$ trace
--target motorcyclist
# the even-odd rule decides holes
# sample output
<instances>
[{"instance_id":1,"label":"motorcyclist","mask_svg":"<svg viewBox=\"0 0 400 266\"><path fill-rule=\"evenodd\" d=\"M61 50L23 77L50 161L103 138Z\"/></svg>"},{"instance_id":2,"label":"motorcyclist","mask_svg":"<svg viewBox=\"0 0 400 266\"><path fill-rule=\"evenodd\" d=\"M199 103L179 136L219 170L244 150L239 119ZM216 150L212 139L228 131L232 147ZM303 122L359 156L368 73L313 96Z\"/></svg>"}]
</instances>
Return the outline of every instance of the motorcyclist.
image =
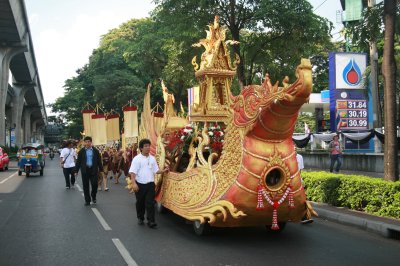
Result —
<instances>
[{"instance_id":1,"label":"motorcyclist","mask_svg":"<svg viewBox=\"0 0 400 266\"><path fill-rule=\"evenodd\" d=\"M51 160L53 160L54 156L54 152L52 148L50 151L50 155L49 155Z\"/></svg>"}]
</instances>

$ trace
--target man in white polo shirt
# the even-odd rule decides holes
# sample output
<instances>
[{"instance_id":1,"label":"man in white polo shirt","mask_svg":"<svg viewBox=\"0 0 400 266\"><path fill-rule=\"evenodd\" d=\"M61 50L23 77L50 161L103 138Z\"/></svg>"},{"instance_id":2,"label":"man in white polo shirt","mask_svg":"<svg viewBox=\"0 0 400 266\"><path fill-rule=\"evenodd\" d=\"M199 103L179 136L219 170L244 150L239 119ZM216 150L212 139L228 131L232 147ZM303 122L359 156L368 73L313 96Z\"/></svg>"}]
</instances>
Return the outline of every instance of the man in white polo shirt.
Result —
<instances>
[{"instance_id":1,"label":"man in white polo shirt","mask_svg":"<svg viewBox=\"0 0 400 266\"><path fill-rule=\"evenodd\" d=\"M133 187L136 197L136 207L138 222L139 225L143 225L145 213L146 213L147 223L150 228L154 228L158 225L155 222L155 212L154 208L155 188L154 178L155 174L161 174L169 171L169 169L160 170L154 156L150 155L150 147L151 143L149 139L142 139L139 143L139 149L142 152L133 158L129 171L131 178Z\"/></svg>"},{"instance_id":2,"label":"man in white polo shirt","mask_svg":"<svg viewBox=\"0 0 400 266\"><path fill-rule=\"evenodd\" d=\"M74 187L75 181L75 176L74 172L75 168L75 161L77 157L77 154L75 153L75 149L73 149L73 144L72 140L68 140L65 146L62 150L60 156L60 163L62 168L66 183L66 189L70 189L71 185Z\"/></svg>"}]
</instances>

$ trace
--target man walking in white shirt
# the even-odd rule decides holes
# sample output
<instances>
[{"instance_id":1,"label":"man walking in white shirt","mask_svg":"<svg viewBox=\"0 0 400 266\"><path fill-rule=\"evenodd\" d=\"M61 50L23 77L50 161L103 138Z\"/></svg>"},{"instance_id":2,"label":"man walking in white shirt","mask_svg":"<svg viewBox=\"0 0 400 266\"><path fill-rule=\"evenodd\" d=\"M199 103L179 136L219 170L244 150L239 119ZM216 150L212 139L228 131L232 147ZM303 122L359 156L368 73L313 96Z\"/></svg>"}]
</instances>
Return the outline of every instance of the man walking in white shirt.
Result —
<instances>
[{"instance_id":1,"label":"man walking in white shirt","mask_svg":"<svg viewBox=\"0 0 400 266\"><path fill-rule=\"evenodd\" d=\"M61 166L63 169L63 173L65 178L66 184L66 189L70 189L72 184L72 187L74 187L75 181L75 176L74 171L75 167L76 153L74 148L73 147L73 142L70 140L68 140L65 147L62 150L60 156L60 162Z\"/></svg>"},{"instance_id":2,"label":"man walking in white shirt","mask_svg":"<svg viewBox=\"0 0 400 266\"><path fill-rule=\"evenodd\" d=\"M155 212L154 208L155 188L154 178L155 174L161 174L169 171L169 169L160 170L154 156L150 155L150 147L151 143L149 139L142 139L139 143L139 149L142 152L133 158L129 171L131 178L133 187L136 197L136 210L139 225L143 225L145 213L146 213L147 223L150 228L154 228L158 225L155 222Z\"/></svg>"}]
</instances>

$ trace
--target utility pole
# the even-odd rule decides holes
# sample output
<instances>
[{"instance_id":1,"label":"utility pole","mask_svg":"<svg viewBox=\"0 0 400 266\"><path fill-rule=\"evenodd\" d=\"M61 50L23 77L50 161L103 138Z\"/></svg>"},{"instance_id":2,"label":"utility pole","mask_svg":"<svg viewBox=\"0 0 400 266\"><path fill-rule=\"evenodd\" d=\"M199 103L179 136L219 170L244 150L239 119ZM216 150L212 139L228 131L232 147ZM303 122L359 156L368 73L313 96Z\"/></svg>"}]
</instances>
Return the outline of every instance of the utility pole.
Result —
<instances>
[{"instance_id":1,"label":"utility pole","mask_svg":"<svg viewBox=\"0 0 400 266\"><path fill-rule=\"evenodd\" d=\"M374 38L370 40L370 58L371 76L370 74L372 91L373 109L374 109L373 114L373 124L374 128L378 128L382 127L382 119L380 101L379 95L378 78L378 54L376 40L375 38ZM375 0L368 0L368 6L369 8L373 8L375 6L376 2Z\"/></svg>"},{"instance_id":2,"label":"utility pole","mask_svg":"<svg viewBox=\"0 0 400 266\"><path fill-rule=\"evenodd\" d=\"M369 43L370 45L370 65L371 71L370 75L371 87L371 92L373 104L373 128L382 128L382 115L380 101L379 93L378 76L378 56L377 45L375 37L372 37ZM375 152L381 152L382 148L380 141L379 142L375 136L374 141L374 148ZM368 0L368 7L372 8L376 5L376 0Z\"/></svg>"}]
</instances>

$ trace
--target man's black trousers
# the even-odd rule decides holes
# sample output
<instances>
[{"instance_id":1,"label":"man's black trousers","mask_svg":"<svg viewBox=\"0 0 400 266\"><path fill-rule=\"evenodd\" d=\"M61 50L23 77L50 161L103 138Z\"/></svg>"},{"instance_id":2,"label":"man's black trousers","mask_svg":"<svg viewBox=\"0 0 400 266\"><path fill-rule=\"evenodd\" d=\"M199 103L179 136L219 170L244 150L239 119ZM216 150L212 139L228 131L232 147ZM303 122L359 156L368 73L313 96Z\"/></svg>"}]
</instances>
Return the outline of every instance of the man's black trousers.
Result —
<instances>
[{"instance_id":1,"label":"man's black trousers","mask_svg":"<svg viewBox=\"0 0 400 266\"><path fill-rule=\"evenodd\" d=\"M70 167L72 168L63 168L63 172L65 179L66 183L66 187L70 187L72 183L73 186L75 182L74 167Z\"/></svg>"},{"instance_id":2,"label":"man's black trousers","mask_svg":"<svg viewBox=\"0 0 400 266\"><path fill-rule=\"evenodd\" d=\"M96 200L96 196L98 187L98 178L97 174L94 174L94 169L88 168L87 168L86 172L81 174L82 176L82 181L84 194L85 200L89 204L92 198L92 201ZM89 181L92 189L90 195L89 192Z\"/></svg>"},{"instance_id":3,"label":"man's black trousers","mask_svg":"<svg viewBox=\"0 0 400 266\"><path fill-rule=\"evenodd\" d=\"M137 183L138 187L139 187L139 191L135 193L136 197L136 204L137 218L143 220L144 220L144 216L146 212L147 221L150 222L155 222L155 206L154 208L155 200L155 182L151 182L146 184Z\"/></svg>"}]
</instances>

